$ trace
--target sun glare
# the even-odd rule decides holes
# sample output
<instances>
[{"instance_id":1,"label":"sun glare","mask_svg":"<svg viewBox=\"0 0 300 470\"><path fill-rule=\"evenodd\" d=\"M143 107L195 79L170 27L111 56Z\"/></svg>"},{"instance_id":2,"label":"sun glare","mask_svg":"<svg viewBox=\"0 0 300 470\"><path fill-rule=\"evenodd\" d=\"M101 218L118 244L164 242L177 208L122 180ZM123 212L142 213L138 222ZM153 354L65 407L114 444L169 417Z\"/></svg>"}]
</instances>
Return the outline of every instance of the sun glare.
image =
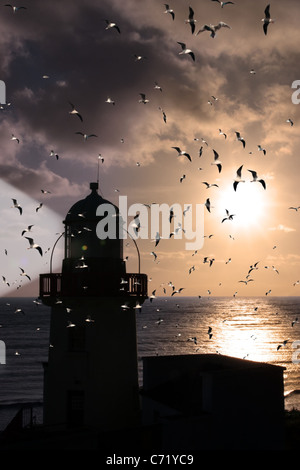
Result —
<instances>
[{"instance_id":1,"label":"sun glare","mask_svg":"<svg viewBox=\"0 0 300 470\"><path fill-rule=\"evenodd\" d=\"M261 224L266 210L266 192L259 183L246 182L244 183L240 183L234 192L232 185L223 191L218 202L218 208L222 220L225 219L223 223L227 223L227 217L233 215L232 220L228 220L231 224L233 220L234 225L237 226L246 228L255 225Z\"/></svg>"}]
</instances>

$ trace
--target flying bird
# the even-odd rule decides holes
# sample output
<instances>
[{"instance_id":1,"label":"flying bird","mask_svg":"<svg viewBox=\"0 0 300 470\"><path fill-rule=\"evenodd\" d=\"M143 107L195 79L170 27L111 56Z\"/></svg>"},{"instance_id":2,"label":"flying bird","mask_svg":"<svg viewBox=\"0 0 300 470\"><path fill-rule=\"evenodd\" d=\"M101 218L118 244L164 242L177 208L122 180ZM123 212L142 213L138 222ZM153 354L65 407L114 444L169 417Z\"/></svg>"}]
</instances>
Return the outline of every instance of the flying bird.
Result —
<instances>
[{"instance_id":1,"label":"flying bird","mask_svg":"<svg viewBox=\"0 0 300 470\"><path fill-rule=\"evenodd\" d=\"M162 89L156 81L155 82L154 89L156 89L162 92Z\"/></svg>"},{"instance_id":2,"label":"flying bird","mask_svg":"<svg viewBox=\"0 0 300 470\"><path fill-rule=\"evenodd\" d=\"M108 97L105 102L110 104L115 105L115 101L113 100L109 97Z\"/></svg>"},{"instance_id":3,"label":"flying bird","mask_svg":"<svg viewBox=\"0 0 300 470\"><path fill-rule=\"evenodd\" d=\"M3 6L7 6L12 8L13 13L15 13L21 9L27 9L26 7L22 6L19 7L11 5L12 4L6 4Z\"/></svg>"},{"instance_id":4,"label":"flying bird","mask_svg":"<svg viewBox=\"0 0 300 470\"><path fill-rule=\"evenodd\" d=\"M86 140L90 137L97 137L97 135L93 134L87 134L77 131L79 132L75 132L75 134L78 134L83 136L84 141L88 141Z\"/></svg>"},{"instance_id":5,"label":"flying bird","mask_svg":"<svg viewBox=\"0 0 300 470\"><path fill-rule=\"evenodd\" d=\"M14 205L13 206L13 207L18 209L20 213L21 216L23 211L22 207L18 204L18 203L16 199L12 199Z\"/></svg>"},{"instance_id":6,"label":"flying bird","mask_svg":"<svg viewBox=\"0 0 300 470\"><path fill-rule=\"evenodd\" d=\"M225 5L230 4L234 4L234 2L228 1L224 2L219 0L210 0L213 1L217 1L220 5L222 9Z\"/></svg>"},{"instance_id":7,"label":"flying bird","mask_svg":"<svg viewBox=\"0 0 300 470\"><path fill-rule=\"evenodd\" d=\"M56 159L57 161L59 159L59 155L55 152L53 151L55 150L51 150L49 157L50 156L54 156Z\"/></svg>"},{"instance_id":8,"label":"flying bird","mask_svg":"<svg viewBox=\"0 0 300 470\"><path fill-rule=\"evenodd\" d=\"M258 150L263 152L264 154L265 156L266 154L266 149L262 148L261 145L258 145Z\"/></svg>"},{"instance_id":9,"label":"flying bird","mask_svg":"<svg viewBox=\"0 0 300 470\"><path fill-rule=\"evenodd\" d=\"M169 5L168 4L164 4L165 8L166 8L164 12L165 13L169 13L172 17L173 21L175 18L175 14L173 9L170 9Z\"/></svg>"},{"instance_id":10,"label":"flying bird","mask_svg":"<svg viewBox=\"0 0 300 470\"><path fill-rule=\"evenodd\" d=\"M236 178L233 183L233 187L235 192L238 184L238 183L242 182L246 182L245 181L241 179L241 174L243 166L242 164L237 171L236 174Z\"/></svg>"},{"instance_id":11,"label":"flying bird","mask_svg":"<svg viewBox=\"0 0 300 470\"><path fill-rule=\"evenodd\" d=\"M157 108L162 112L164 122L166 123L167 119L166 113L164 111L161 107Z\"/></svg>"},{"instance_id":12,"label":"flying bird","mask_svg":"<svg viewBox=\"0 0 300 470\"><path fill-rule=\"evenodd\" d=\"M257 172L253 170L247 170L252 174L253 180L250 182L257 182L261 183L264 189L266 189L266 184L264 180L262 179L258 179Z\"/></svg>"},{"instance_id":13,"label":"flying bird","mask_svg":"<svg viewBox=\"0 0 300 470\"><path fill-rule=\"evenodd\" d=\"M69 104L71 105L72 109L70 112L69 110L69 114L76 115L77 115L80 120L83 121L83 119L81 115L76 109L74 105L74 103L73 105L70 101Z\"/></svg>"},{"instance_id":14,"label":"flying bird","mask_svg":"<svg viewBox=\"0 0 300 470\"><path fill-rule=\"evenodd\" d=\"M141 99L140 98L139 103L141 103L145 104L149 102L149 101L150 100L146 99L146 95L144 93L140 93Z\"/></svg>"},{"instance_id":15,"label":"flying bird","mask_svg":"<svg viewBox=\"0 0 300 470\"><path fill-rule=\"evenodd\" d=\"M178 290L174 290L171 295L172 296L176 294L176 293L180 293L184 288L179 288Z\"/></svg>"},{"instance_id":16,"label":"flying bird","mask_svg":"<svg viewBox=\"0 0 300 470\"><path fill-rule=\"evenodd\" d=\"M181 46L182 50L179 53L179 55L184 54L189 54L193 60L194 62L195 60L195 56L192 50L187 48L186 49L186 44L180 42L176 42Z\"/></svg>"},{"instance_id":17,"label":"flying bird","mask_svg":"<svg viewBox=\"0 0 300 470\"><path fill-rule=\"evenodd\" d=\"M210 188L211 187L215 187L213 186L218 187L220 187L216 184L211 184L207 182L201 182L206 185L206 189Z\"/></svg>"},{"instance_id":18,"label":"flying bird","mask_svg":"<svg viewBox=\"0 0 300 470\"><path fill-rule=\"evenodd\" d=\"M34 240L32 238L26 237L25 237L29 242L30 245L28 249L37 249L37 251L41 254L39 255L43 256L42 248L39 245L35 244Z\"/></svg>"},{"instance_id":19,"label":"flying bird","mask_svg":"<svg viewBox=\"0 0 300 470\"><path fill-rule=\"evenodd\" d=\"M228 210L226 208L225 210L227 215L228 216L222 219L222 223L226 220L233 220L234 214L230 214Z\"/></svg>"},{"instance_id":20,"label":"flying bird","mask_svg":"<svg viewBox=\"0 0 300 470\"><path fill-rule=\"evenodd\" d=\"M300 206L296 206L298 207L290 207L288 208L296 211L298 211L299 208L300 210Z\"/></svg>"},{"instance_id":21,"label":"flying bird","mask_svg":"<svg viewBox=\"0 0 300 470\"><path fill-rule=\"evenodd\" d=\"M208 211L209 212L210 212L211 206L210 200L211 199L207 198L205 204L205 206Z\"/></svg>"},{"instance_id":22,"label":"flying bird","mask_svg":"<svg viewBox=\"0 0 300 470\"><path fill-rule=\"evenodd\" d=\"M208 25L206 24L202 26L202 28L195 34L197 35L205 31L209 31L211 33L210 36L210 37L215 38L216 34L217 31L223 27L225 27L231 29L231 27L225 23L221 21L216 25L211 25L213 24Z\"/></svg>"},{"instance_id":23,"label":"flying bird","mask_svg":"<svg viewBox=\"0 0 300 470\"><path fill-rule=\"evenodd\" d=\"M25 234L23 233L30 232L32 228L34 225L29 225L27 228L22 231L21 235L23 236Z\"/></svg>"},{"instance_id":24,"label":"flying bird","mask_svg":"<svg viewBox=\"0 0 300 470\"><path fill-rule=\"evenodd\" d=\"M222 168L222 164L220 163L222 163L219 159L219 154L214 150L213 149L214 155L214 162L210 163L213 165L216 165L218 169L219 173L221 173Z\"/></svg>"},{"instance_id":25,"label":"flying bird","mask_svg":"<svg viewBox=\"0 0 300 470\"><path fill-rule=\"evenodd\" d=\"M241 142L242 142L243 147L245 148L246 144L246 142L244 138L242 136L241 138L240 132L235 131L236 137L237 140Z\"/></svg>"},{"instance_id":26,"label":"flying bird","mask_svg":"<svg viewBox=\"0 0 300 470\"><path fill-rule=\"evenodd\" d=\"M227 134L225 134L220 128L219 131L219 135L224 135L225 140L227 138Z\"/></svg>"},{"instance_id":27,"label":"flying bird","mask_svg":"<svg viewBox=\"0 0 300 470\"><path fill-rule=\"evenodd\" d=\"M264 11L265 17L261 20L263 23L263 30L265 35L267 35L268 28L269 24L273 23L276 21L272 19L271 20L270 13L270 4L268 4Z\"/></svg>"},{"instance_id":28,"label":"flying bird","mask_svg":"<svg viewBox=\"0 0 300 470\"><path fill-rule=\"evenodd\" d=\"M38 210L42 208L43 204L44 203L40 203L38 207L36 208L36 212L38 212Z\"/></svg>"},{"instance_id":29,"label":"flying bird","mask_svg":"<svg viewBox=\"0 0 300 470\"><path fill-rule=\"evenodd\" d=\"M105 29L107 30L113 28L115 28L119 33L121 32L117 24L106 19L105 21L107 24L106 28Z\"/></svg>"},{"instance_id":30,"label":"flying bird","mask_svg":"<svg viewBox=\"0 0 300 470\"><path fill-rule=\"evenodd\" d=\"M17 141L18 145L20 141L19 138L15 137L13 133L11 139L12 140L13 140Z\"/></svg>"},{"instance_id":31,"label":"flying bird","mask_svg":"<svg viewBox=\"0 0 300 470\"><path fill-rule=\"evenodd\" d=\"M292 127L294 125L294 123L289 117L286 121L288 124L289 122Z\"/></svg>"},{"instance_id":32,"label":"flying bird","mask_svg":"<svg viewBox=\"0 0 300 470\"><path fill-rule=\"evenodd\" d=\"M171 147L176 150L177 150L178 154L178 156L183 156L187 157L190 162L192 161L190 156L186 151L182 151L179 147Z\"/></svg>"},{"instance_id":33,"label":"flying bird","mask_svg":"<svg viewBox=\"0 0 300 470\"><path fill-rule=\"evenodd\" d=\"M191 6L190 8L189 6L189 18L186 20L185 21L186 24L190 24L192 34L194 34L195 28L195 24L197 20L194 19L194 11Z\"/></svg>"},{"instance_id":34,"label":"flying bird","mask_svg":"<svg viewBox=\"0 0 300 470\"><path fill-rule=\"evenodd\" d=\"M22 272L21 271L20 276L26 276L31 282L31 280L30 276L26 273L24 269L20 267L20 269Z\"/></svg>"}]
</instances>

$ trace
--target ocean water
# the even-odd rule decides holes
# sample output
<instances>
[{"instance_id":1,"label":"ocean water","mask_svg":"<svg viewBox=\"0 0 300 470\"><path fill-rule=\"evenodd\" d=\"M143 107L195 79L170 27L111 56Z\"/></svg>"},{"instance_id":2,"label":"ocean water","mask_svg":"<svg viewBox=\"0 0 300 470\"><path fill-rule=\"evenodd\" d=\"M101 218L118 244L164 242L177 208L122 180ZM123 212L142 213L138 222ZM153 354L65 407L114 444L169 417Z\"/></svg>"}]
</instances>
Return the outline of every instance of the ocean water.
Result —
<instances>
[{"instance_id":1,"label":"ocean water","mask_svg":"<svg viewBox=\"0 0 300 470\"><path fill-rule=\"evenodd\" d=\"M235 297L185 297L174 295L147 300L137 314L137 337L140 384L142 383L142 356L154 355L215 353L278 365L285 368L284 375L285 405L286 410L295 408L300 410L300 297L251 297L245 298ZM41 407L43 396L43 362L47 362L49 341L50 309L31 298L0 298L0 340L4 341L6 348L6 364L0 364L0 430L5 427L21 405L34 404L38 423L42 420Z\"/></svg>"}]
</instances>

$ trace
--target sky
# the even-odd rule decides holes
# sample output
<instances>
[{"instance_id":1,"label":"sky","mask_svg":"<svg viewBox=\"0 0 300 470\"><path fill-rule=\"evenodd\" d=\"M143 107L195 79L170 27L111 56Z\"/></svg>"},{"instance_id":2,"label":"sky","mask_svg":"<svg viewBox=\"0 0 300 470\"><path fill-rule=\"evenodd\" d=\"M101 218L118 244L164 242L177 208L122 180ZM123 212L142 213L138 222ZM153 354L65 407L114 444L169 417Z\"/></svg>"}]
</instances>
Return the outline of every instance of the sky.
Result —
<instances>
[{"instance_id":1,"label":"sky","mask_svg":"<svg viewBox=\"0 0 300 470\"><path fill-rule=\"evenodd\" d=\"M290 208L300 206L299 173L300 127L300 105L292 101L293 82L300 79L299 25L300 13L299 2L274 0L270 3L271 23L265 36L262 21L267 4L257 0L238 0L223 7L216 1L204 0L195 3L182 0L172 0L169 6L174 12L174 20L163 3L156 0L48 1L24 0L16 12L4 5L0 7L0 78L6 84L6 102L0 111L1 275L0 296L38 296L38 275L49 271L51 251L63 228L62 221L72 205L89 194L89 183L99 178L100 194L118 206L120 196L126 196L128 204L149 204L149 214L153 203L188 207L195 227L201 225L203 244L198 250L186 250L185 231L180 239L163 237L156 247L152 237L137 240L141 258L141 271L149 275L149 293L156 289L156 295L170 295L170 284L183 289L179 295L224 296L265 296L300 295L299 211ZM137 253L133 243L129 238L124 247L128 272L137 272ZM43 249L43 256L29 245L22 231L33 224L31 236ZM53 259L53 269L60 273L63 248L63 241L57 244ZM221 21L230 26L220 28L213 39L209 31L197 32L206 24L216 25ZM190 7L194 10L195 31L187 21ZM233 189L237 171L242 166L242 181ZM266 188L258 181L253 182L251 169L265 182ZM214 163L214 150L220 156L221 172ZM195 55L183 54L180 43L184 43ZM202 219L195 218L197 206L204 207ZM22 214L12 204L14 198L23 208ZM191 158L178 154L174 147L186 151ZM97 135L85 140L78 132ZM237 139L236 131L245 139L246 145ZM211 205L210 213L204 205L208 198ZM73 113L71 102L82 118ZM119 27L106 28L110 21ZM178 228L176 217L171 231ZM143 104L141 94L145 95L147 102ZM22 268L30 278L22 276ZM218 185L208 187L203 182Z\"/></svg>"}]
</instances>

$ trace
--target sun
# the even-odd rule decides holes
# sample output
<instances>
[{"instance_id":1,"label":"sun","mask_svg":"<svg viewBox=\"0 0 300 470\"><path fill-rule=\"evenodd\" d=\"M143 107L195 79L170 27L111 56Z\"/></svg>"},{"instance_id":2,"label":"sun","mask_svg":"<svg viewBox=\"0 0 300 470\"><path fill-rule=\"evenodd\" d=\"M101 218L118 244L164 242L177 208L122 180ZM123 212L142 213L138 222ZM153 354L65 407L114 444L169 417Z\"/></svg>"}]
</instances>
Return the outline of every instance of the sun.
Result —
<instances>
[{"instance_id":1,"label":"sun","mask_svg":"<svg viewBox=\"0 0 300 470\"><path fill-rule=\"evenodd\" d=\"M235 192L231 184L220 193L220 195L217 208L220 214L221 220L228 218L228 213L233 216L228 222L225 219L223 223L234 223L235 226L246 228L261 224L266 213L267 201L266 191L259 182L248 182L239 183Z\"/></svg>"}]
</instances>

